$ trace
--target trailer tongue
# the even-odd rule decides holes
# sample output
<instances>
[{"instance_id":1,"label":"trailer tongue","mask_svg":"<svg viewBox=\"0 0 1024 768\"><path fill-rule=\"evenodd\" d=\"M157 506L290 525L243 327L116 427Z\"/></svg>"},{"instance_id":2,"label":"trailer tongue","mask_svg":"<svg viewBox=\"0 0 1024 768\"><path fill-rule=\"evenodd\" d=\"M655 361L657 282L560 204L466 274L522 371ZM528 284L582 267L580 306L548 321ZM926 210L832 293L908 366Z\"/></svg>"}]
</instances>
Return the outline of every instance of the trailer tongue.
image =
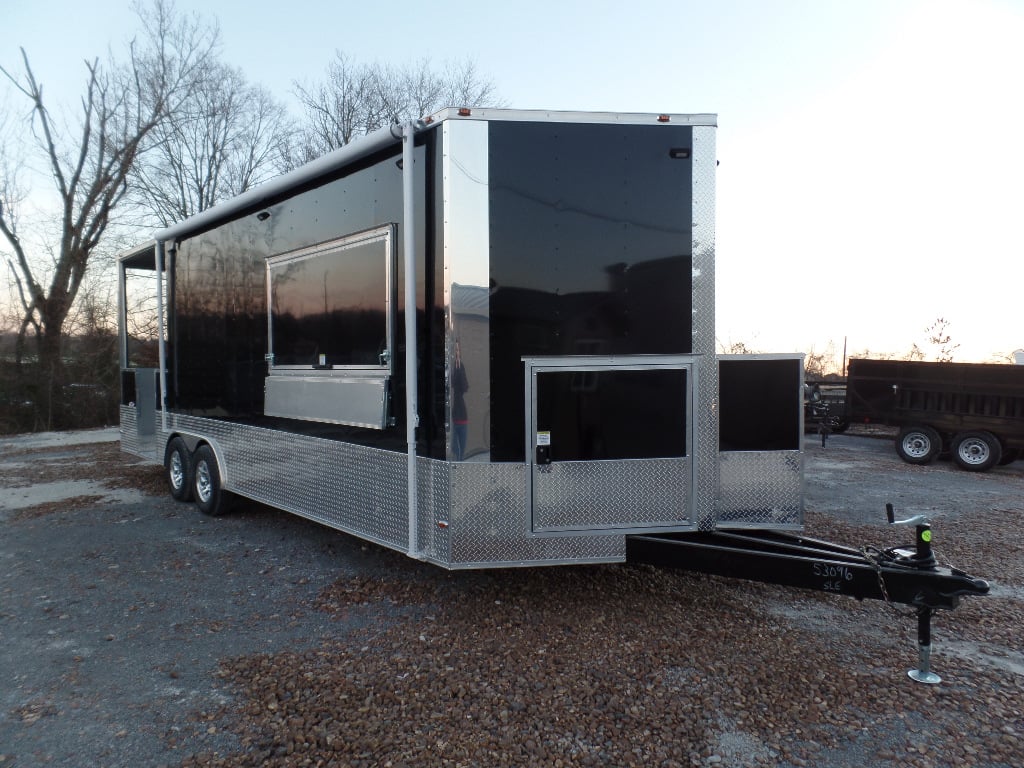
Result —
<instances>
[{"instance_id":1,"label":"trailer tongue","mask_svg":"<svg viewBox=\"0 0 1024 768\"><path fill-rule=\"evenodd\" d=\"M892 504L886 504L889 524L915 526L915 543L913 547L894 547L878 550L867 546L855 549L828 542L771 531L726 532L721 530L696 533L628 536L626 544L626 561L847 595L860 599L870 598L915 607L918 621L919 666L908 673L915 681L935 684L942 680L930 670L931 619L936 610L956 608L962 596L988 594L990 584L955 568L938 564L932 550L931 523L922 516L896 521Z\"/></svg>"}]
</instances>

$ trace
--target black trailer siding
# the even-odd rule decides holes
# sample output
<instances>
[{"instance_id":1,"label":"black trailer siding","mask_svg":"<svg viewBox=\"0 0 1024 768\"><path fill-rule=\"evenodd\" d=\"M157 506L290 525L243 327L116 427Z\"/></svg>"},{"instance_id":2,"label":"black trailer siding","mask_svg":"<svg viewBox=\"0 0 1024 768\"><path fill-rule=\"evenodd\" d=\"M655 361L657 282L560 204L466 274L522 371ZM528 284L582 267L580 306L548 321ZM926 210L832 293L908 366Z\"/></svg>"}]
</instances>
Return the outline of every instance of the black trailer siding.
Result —
<instances>
[{"instance_id":1,"label":"black trailer siding","mask_svg":"<svg viewBox=\"0 0 1024 768\"><path fill-rule=\"evenodd\" d=\"M270 205L178 242L169 262L171 277L169 406L179 413L225 419L397 450L405 450L403 238L402 233L402 172L398 164L400 148L373 159L372 163L361 162L316 186L312 185ZM263 416L268 328L267 311L266 258L392 222L400 226L396 240L398 273L395 364L391 409L396 425L382 431ZM425 185L417 190L417 253L422 255L417 266L418 324L422 365L420 378L420 451L425 455L444 457L443 281L441 260L434 257L442 234L435 224L437 164L436 132L428 132L417 138L416 159L425 168Z\"/></svg>"},{"instance_id":2,"label":"black trailer siding","mask_svg":"<svg viewBox=\"0 0 1024 768\"><path fill-rule=\"evenodd\" d=\"M635 126L518 122L494 122L489 125L491 389L491 461L522 461L524 457L524 405L522 356L637 354L683 354L692 352L692 300L691 163L692 129L687 126ZM678 160L670 155L672 149L687 149Z\"/></svg>"},{"instance_id":3,"label":"black trailer siding","mask_svg":"<svg viewBox=\"0 0 1024 768\"><path fill-rule=\"evenodd\" d=\"M968 430L986 430L999 437L1005 448L1024 449L1024 366L992 364L948 363L855 359L850 361L847 385L847 411L851 422L871 422L895 426L930 426L947 437Z\"/></svg>"}]
</instances>

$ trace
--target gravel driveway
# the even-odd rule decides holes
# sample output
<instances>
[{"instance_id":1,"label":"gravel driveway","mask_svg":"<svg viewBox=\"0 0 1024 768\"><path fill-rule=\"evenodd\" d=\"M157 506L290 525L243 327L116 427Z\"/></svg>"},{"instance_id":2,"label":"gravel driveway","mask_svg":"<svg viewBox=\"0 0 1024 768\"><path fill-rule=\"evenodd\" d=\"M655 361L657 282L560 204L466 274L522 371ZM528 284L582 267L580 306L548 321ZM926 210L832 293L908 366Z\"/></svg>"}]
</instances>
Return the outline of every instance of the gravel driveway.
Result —
<instances>
[{"instance_id":1,"label":"gravel driveway","mask_svg":"<svg viewBox=\"0 0 1024 768\"><path fill-rule=\"evenodd\" d=\"M242 504L226 518L207 519L165 495L161 470L119 453L114 430L0 439L0 766L498 766L916 766L1024 767L1024 654L1020 635L1024 603L1024 547L1013 534L1024 513L1024 462L979 475L959 471L947 462L912 468L896 459L891 442L848 434L807 441L807 533L816 537L886 547L910 539L909 531L884 527L884 503L892 501L900 518L926 512L934 521L939 557L993 582L992 596L969 600L934 621L932 666L944 683L928 687L910 681L905 671L916 665L916 622L880 603L644 567L598 566L450 573L256 504Z\"/></svg>"}]
</instances>

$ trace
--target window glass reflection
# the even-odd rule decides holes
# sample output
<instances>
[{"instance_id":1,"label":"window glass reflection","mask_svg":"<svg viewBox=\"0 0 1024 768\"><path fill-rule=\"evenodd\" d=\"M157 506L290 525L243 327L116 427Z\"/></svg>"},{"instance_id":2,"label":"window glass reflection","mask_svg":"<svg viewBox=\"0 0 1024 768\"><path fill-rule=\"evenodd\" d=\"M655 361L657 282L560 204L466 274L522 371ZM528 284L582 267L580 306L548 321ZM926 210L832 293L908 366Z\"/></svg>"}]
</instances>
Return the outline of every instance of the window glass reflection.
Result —
<instances>
[{"instance_id":1,"label":"window glass reflection","mask_svg":"<svg viewBox=\"0 0 1024 768\"><path fill-rule=\"evenodd\" d=\"M385 240L379 239L333 250L323 254L271 264L269 278L271 282L271 345L275 366L305 366L318 365L367 367L381 365L381 355L388 349L387 316L388 294L387 245Z\"/></svg>"},{"instance_id":2,"label":"window glass reflection","mask_svg":"<svg viewBox=\"0 0 1024 768\"><path fill-rule=\"evenodd\" d=\"M541 372L537 377L537 431L549 434L551 461L576 461L686 457L687 413L687 371L680 369L654 370L581 370Z\"/></svg>"},{"instance_id":3,"label":"window glass reflection","mask_svg":"<svg viewBox=\"0 0 1024 768\"><path fill-rule=\"evenodd\" d=\"M159 366L158 325L157 272L153 269L125 268L124 315L127 367L138 367L155 368ZM160 283L164 296L166 296L166 279Z\"/></svg>"},{"instance_id":4,"label":"window glass reflection","mask_svg":"<svg viewBox=\"0 0 1024 768\"><path fill-rule=\"evenodd\" d=\"M489 125L489 292L491 399L508 405L491 413L491 458L496 461L520 461L524 455L523 431L522 358L545 356L677 354L692 353L692 170L689 160L674 158L670 150L693 143L690 126L627 126L592 124L494 122Z\"/></svg>"}]
</instances>

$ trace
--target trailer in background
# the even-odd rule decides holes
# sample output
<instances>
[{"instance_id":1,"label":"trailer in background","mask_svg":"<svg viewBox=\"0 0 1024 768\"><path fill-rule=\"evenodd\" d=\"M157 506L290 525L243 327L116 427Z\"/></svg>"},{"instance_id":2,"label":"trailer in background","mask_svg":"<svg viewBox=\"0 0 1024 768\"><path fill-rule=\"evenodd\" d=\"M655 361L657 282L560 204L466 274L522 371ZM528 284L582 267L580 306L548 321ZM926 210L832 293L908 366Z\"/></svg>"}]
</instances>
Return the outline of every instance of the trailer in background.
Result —
<instances>
[{"instance_id":1,"label":"trailer in background","mask_svg":"<svg viewBox=\"0 0 1024 768\"><path fill-rule=\"evenodd\" d=\"M984 471L1019 459L1024 451L1024 366L992 364L851 359L848 370L846 414L851 423L871 422L900 428L895 444L897 455L910 464L928 464L940 453L948 452L957 465L969 471Z\"/></svg>"},{"instance_id":2,"label":"trailer in background","mask_svg":"<svg viewBox=\"0 0 1024 768\"><path fill-rule=\"evenodd\" d=\"M849 421L846 415L846 389L845 380L808 380L804 384L804 415L805 429L814 429L820 432L835 433L845 432L849 426Z\"/></svg>"}]
</instances>

